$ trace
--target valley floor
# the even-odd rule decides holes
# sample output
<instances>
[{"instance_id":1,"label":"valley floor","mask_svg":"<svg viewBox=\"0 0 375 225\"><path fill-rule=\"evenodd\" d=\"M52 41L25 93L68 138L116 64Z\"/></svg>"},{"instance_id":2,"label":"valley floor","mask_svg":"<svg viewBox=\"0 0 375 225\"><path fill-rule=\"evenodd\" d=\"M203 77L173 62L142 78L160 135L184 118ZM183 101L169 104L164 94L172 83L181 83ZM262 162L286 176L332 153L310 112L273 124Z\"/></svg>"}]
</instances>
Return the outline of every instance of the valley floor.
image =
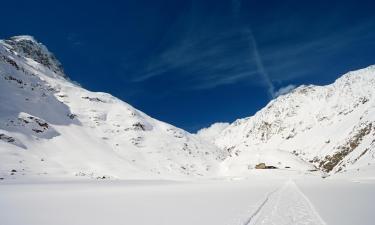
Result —
<instances>
[{"instance_id":1,"label":"valley floor","mask_svg":"<svg viewBox=\"0 0 375 225\"><path fill-rule=\"evenodd\" d=\"M179 181L147 180L112 181L27 181L8 180L0 183L0 224L5 225L101 225L106 224L115 225L119 224L188 225L235 225L258 224L309 224L314 225L329 224L333 225L374 224L375 216L373 212L373 204L375 197L375 180L325 179L310 175L293 175L277 174L273 176L269 174L255 174L247 178L226 178L214 180Z\"/></svg>"}]
</instances>

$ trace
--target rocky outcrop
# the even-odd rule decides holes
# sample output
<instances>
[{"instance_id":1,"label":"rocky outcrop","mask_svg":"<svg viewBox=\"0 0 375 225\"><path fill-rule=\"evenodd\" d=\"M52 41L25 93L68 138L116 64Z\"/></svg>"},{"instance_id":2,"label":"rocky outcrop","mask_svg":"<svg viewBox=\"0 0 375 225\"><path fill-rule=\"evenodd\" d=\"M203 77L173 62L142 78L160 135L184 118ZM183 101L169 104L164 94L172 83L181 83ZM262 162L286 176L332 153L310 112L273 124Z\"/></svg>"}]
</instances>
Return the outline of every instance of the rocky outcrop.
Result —
<instances>
[{"instance_id":1,"label":"rocky outcrop","mask_svg":"<svg viewBox=\"0 0 375 225\"><path fill-rule=\"evenodd\" d=\"M12 51L22 56L33 59L35 61L43 65L59 75L66 77L63 69L62 65L50 51L42 44L38 42L31 36L22 35L24 36L15 36L3 41L8 45L11 46Z\"/></svg>"}]
</instances>

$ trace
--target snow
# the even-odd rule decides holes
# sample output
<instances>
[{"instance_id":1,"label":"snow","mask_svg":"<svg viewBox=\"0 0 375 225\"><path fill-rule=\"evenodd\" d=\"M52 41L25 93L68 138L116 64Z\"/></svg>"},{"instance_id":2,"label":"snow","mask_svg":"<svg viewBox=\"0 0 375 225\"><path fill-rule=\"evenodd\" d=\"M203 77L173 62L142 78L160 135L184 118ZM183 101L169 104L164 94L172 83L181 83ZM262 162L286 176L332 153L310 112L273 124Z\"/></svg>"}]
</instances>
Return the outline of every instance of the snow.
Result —
<instances>
[{"instance_id":1,"label":"snow","mask_svg":"<svg viewBox=\"0 0 375 225\"><path fill-rule=\"evenodd\" d=\"M72 225L97 224L135 224L139 225L148 224L180 225L189 224L215 225L274 224L326 224L335 225L356 224L371 225L375 218L372 212L373 199L369 196L375 196L375 185L373 181L366 183L359 183L348 180L321 179L316 177L289 173L273 177L256 175L243 179L181 181L156 180L100 181L80 181L10 182L0 185L0 212L1 224L12 225L26 224L31 225L68 224Z\"/></svg>"},{"instance_id":2,"label":"snow","mask_svg":"<svg viewBox=\"0 0 375 225\"><path fill-rule=\"evenodd\" d=\"M206 225L289 224L309 224L313 225L332 224L373 224L375 219L371 210L375 193L375 66L347 73L332 84L324 86L301 86L281 95L253 116L237 120L233 123L216 123L194 135L151 117L109 94L86 90L68 79L58 61L46 47L30 36L18 36L0 42L0 224L8 225L111 224L202 224ZM256 169L261 164L275 169Z\"/></svg>"},{"instance_id":3,"label":"snow","mask_svg":"<svg viewBox=\"0 0 375 225\"><path fill-rule=\"evenodd\" d=\"M265 163L267 167L268 166L276 166L279 170L290 171L311 171L316 170L314 166L302 160L296 156L286 151L279 150L265 149L259 150L254 149L254 150L249 151L242 154L242 157L238 157L236 160L236 163L233 163L232 158L226 159L223 163L225 170L221 172L227 176L246 176L254 170L256 166L261 163Z\"/></svg>"},{"instance_id":4,"label":"snow","mask_svg":"<svg viewBox=\"0 0 375 225\"><path fill-rule=\"evenodd\" d=\"M347 73L338 79L332 84L324 86L315 86L311 85L298 87L288 94L282 95L272 101L265 107L253 116L238 120L226 127L214 138L214 142L218 147L229 151L232 157L227 159L236 167L239 161L251 161L254 156L251 152L266 151L270 149L288 152L307 162L311 162L316 167L331 174L363 167L375 163L375 102L374 98L375 90L375 65L363 69Z\"/></svg>"},{"instance_id":5,"label":"snow","mask_svg":"<svg viewBox=\"0 0 375 225\"><path fill-rule=\"evenodd\" d=\"M10 39L17 41L26 40L31 41L37 43L37 42L33 36L27 35L17 35L19 36L14 36Z\"/></svg>"},{"instance_id":6,"label":"snow","mask_svg":"<svg viewBox=\"0 0 375 225\"><path fill-rule=\"evenodd\" d=\"M39 43L23 43L21 51L17 46L18 41L27 40L31 38L17 37L10 40L17 42L1 41L0 46L0 103L2 107L0 111L0 134L2 134L0 153L0 178L15 179L39 176L46 177L76 177L120 179L161 177L177 178L195 176L215 176L220 169L219 162L225 158L226 153L215 146L183 130L152 118L122 101L106 93L98 92L91 92L76 85L61 74L62 70L56 71L58 63L47 49ZM17 54L19 51L23 52L25 47L27 54ZM11 175L13 168L18 171ZM44 56L40 58L40 50Z\"/></svg>"},{"instance_id":7,"label":"snow","mask_svg":"<svg viewBox=\"0 0 375 225\"><path fill-rule=\"evenodd\" d=\"M292 180L288 180L284 185L272 192L270 192L262 203L249 219L246 224L272 224L276 222L279 224L298 224L321 225L325 224L325 223L316 211L312 205L307 197L301 192L296 184Z\"/></svg>"},{"instance_id":8,"label":"snow","mask_svg":"<svg viewBox=\"0 0 375 225\"><path fill-rule=\"evenodd\" d=\"M284 95L289 93L296 88L296 85L290 84L284 87L278 88L280 89L276 91L274 95L276 96L274 97L277 97L281 95Z\"/></svg>"},{"instance_id":9,"label":"snow","mask_svg":"<svg viewBox=\"0 0 375 225\"><path fill-rule=\"evenodd\" d=\"M84 224L178 224L230 224L246 215L246 210L251 210L251 202L260 201L264 194L279 185L280 181L275 181L271 184L254 187L251 183L206 181L198 182L148 181L116 181L108 183L89 182L77 183L18 184L0 185L0 217L3 223L8 225L17 224L41 225L48 224L69 224L73 225ZM34 201L38 201L38 207L34 207Z\"/></svg>"},{"instance_id":10,"label":"snow","mask_svg":"<svg viewBox=\"0 0 375 225\"><path fill-rule=\"evenodd\" d=\"M72 177L79 176L91 178L129 179L133 178L182 179L197 177L244 176L251 174L256 165L261 163L281 169L304 171L320 170L331 174L371 167L374 162L375 108L374 94L375 86L375 66L345 74L334 83L326 86L302 86L273 100L263 109L251 117L240 119L231 124L225 123L216 123L208 128L200 130L197 134L192 134L171 125L152 118L128 104L107 93L89 91L70 81L63 72L62 67L46 47L29 36L18 36L0 42L0 103L2 107L0 112L1 156L8 161L1 160L0 169L0 177L9 179L13 178L41 176L50 177ZM23 173L10 174L12 169L17 169Z\"/></svg>"},{"instance_id":11,"label":"snow","mask_svg":"<svg viewBox=\"0 0 375 225\"><path fill-rule=\"evenodd\" d=\"M319 214L324 220L328 224L352 225L353 224L373 224L375 220L375 216L373 212L373 200L375 196L375 180L369 180L360 182L347 179L308 180L307 180L300 180L296 182L301 190L309 199L316 209Z\"/></svg>"},{"instance_id":12,"label":"snow","mask_svg":"<svg viewBox=\"0 0 375 225\"><path fill-rule=\"evenodd\" d=\"M212 124L209 128L204 128L198 131L196 135L201 138L206 140L210 142L213 142L217 135L219 135L222 130L229 126L229 123L221 122L220 122Z\"/></svg>"}]
</instances>

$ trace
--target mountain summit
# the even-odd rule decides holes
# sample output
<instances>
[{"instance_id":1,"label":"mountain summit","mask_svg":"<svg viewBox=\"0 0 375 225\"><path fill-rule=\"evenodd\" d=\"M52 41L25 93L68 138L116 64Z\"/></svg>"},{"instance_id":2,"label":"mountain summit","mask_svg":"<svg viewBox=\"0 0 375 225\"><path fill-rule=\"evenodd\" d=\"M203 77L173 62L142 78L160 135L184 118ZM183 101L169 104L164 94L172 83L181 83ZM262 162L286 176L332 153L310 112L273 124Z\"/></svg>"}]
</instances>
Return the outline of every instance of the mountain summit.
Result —
<instances>
[{"instance_id":1,"label":"mountain summit","mask_svg":"<svg viewBox=\"0 0 375 225\"><path fill-rule=\"evenodd\" d=\"M56 58L43 44L36 41L34 37L26 35L22 35L20 36L16 36L12 37L8 40L3 41L7 46L9 50L19 55L24 57L29 58L43 65L51 70L55 73L65 77L64 71L62 65Z\"/></svg>"}]
</instances>

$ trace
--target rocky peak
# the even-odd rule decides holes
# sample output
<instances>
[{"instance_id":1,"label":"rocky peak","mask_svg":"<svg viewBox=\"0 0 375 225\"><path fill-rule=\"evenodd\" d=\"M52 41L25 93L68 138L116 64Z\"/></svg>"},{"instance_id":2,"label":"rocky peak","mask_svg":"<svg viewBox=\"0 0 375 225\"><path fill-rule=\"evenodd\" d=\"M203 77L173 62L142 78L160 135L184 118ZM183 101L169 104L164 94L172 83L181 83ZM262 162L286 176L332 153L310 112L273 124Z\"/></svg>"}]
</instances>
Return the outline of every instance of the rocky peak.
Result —
<instances>
[{"instance_id":1,"label":"rocky peak","mask_svg":"<svg viewBox=\"0 0 375 225\"><path fill-rule=\"evenodd\" d=\"M62 65L56 58L43 44L36 41L34 37L26 35L22 35L20 36L16 36L12 37L7 40L4 40L5 43L9 45L12 49L14 51L21 56L29 58L45 66L57 74L66 77Z\"/></svg>"}]
</instances>

